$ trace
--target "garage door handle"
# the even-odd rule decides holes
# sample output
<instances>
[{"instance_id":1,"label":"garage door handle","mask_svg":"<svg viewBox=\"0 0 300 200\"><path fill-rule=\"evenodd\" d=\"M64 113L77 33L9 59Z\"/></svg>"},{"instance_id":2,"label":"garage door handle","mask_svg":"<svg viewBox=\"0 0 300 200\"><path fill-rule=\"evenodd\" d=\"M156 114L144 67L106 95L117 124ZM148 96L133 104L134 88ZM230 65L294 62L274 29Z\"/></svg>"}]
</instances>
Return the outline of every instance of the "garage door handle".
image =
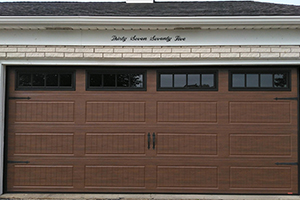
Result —
<instances>
[{"instance_id":1,"label":"garage door handle","mask_svg":"<svg viewBox=\"0 0 300 200\"><path fill-rule=\"evenodd\" d=\"M153 149L155 149L155 133L153 133Z\"/></svg>"},{"instance_id":2,"label":"garage door handle","mask_svg":"<svg viewBox=\"0 0 300 200\"><path fill-rule=\"evenodd\" d=\"M150 149L150 145L151 137L150 133L148 133L148 149Z\"/></svg>"}]
</instances>

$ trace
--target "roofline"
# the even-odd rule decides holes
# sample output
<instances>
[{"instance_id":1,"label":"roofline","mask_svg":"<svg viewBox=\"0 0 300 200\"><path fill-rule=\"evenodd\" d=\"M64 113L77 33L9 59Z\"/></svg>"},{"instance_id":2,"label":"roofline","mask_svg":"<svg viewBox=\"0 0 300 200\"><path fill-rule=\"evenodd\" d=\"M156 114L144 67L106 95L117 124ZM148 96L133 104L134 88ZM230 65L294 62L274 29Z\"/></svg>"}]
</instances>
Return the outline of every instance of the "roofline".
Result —
<instances>
[{"instance_id":1,"label":"roofline","mask_svg":"<svg viewBox=\"0 0 300 200\"><path fill-rule=\"evenodd\" d=\"M49 23L66 24L105 24L109 24L113 23L116 24L120 23L124 24L142 24L146 23L155 25L156 24L163 24L167 23L178 24L184 23L193 24L233 24L231 23L238 24L260 25L265 24L300 24L300 16L220 16L204 17L200 16L194 17L157 17L153 16L149 17L139 17L141 16L134 17L118 16L114 17L98 16L0 16L0 24L45 24Z\"/></svg>"},{"instance_id":2,"label":"roofline","mask_svg":"<svg viewBox=\"0 0 300 200\"><path fill-rule=\"evenodd\" d=\"M85 27L89 26L110 27L124 27L128 26L151 27L160 27L164 26L176 28L181 28L205 26L225 26L229 27L236 26L270 26L274 25L283 26L300 26L300 16L215 16L209 17L205 16L187 17L147 17L138 16L134 17L118 16L0 16L0 28L7 27L44 27Z\"/></svg>"}]
</instances>

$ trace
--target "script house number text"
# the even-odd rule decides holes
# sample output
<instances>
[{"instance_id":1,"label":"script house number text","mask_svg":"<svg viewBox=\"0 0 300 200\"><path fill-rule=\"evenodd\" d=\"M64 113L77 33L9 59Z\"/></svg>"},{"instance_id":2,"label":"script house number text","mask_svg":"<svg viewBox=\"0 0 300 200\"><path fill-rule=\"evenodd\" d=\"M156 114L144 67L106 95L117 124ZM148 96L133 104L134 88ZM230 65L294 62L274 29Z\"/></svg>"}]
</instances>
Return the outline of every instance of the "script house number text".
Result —
<instances>
[{"instance_id":1,"label":"script house number text","mask_svg":"<svg viewBox=\"0 0 300 200\"><path fill-rule=\"evenodd\" d=\"M139 36L135 35L131 36L122 36L112 35L111 37L111 41L115 41L124 42L131 41L140 42L145 41L156 42L160 41L165 42L172 42L170 41L177 42L182 42L186 41L186 38L178 35L174 37L170 36L160 36L154 35L149 37L145 36Z\"/></svg>"}]
</instances>

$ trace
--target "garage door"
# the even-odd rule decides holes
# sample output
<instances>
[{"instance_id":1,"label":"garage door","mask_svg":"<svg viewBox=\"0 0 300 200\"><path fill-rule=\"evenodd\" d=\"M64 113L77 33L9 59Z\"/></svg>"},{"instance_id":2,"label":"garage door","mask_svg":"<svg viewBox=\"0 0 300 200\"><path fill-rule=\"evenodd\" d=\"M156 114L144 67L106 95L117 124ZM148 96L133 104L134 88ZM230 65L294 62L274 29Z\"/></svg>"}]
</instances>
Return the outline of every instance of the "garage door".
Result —
<instances>
[{"instance_id":1,"label":"garage door","mask_svg":"<svg viewBox=\"0 0 300 200\"><path fill-rule=\"evenodd\" d=\"M150 193L260 193L287 194L298 193L298 176L297 153L298 149L297 122L298 105L297 98L297 68L252 68L248 69L230 68L152 69L82 68L10 67L8 74L8 99L6 191L11 192L117 192Z\"/></svg>"}]
</instances>

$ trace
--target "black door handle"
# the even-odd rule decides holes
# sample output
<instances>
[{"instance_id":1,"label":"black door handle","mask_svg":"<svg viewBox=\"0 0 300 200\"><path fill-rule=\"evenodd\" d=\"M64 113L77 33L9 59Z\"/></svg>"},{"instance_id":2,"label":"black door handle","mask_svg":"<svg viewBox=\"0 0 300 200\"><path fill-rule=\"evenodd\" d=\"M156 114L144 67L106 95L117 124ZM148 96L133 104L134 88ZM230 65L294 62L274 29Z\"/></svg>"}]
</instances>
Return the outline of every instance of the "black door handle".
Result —
<instances>
[{"instance_id":1,"label":"black door handle","mask_svg":"<svg viewBox=\"0 0 300 200\"><path fill-rule=\"evenodd\" d=\"M153 133L153 149L155 149L155 141L156 143L155 139L156 141L155 134L155 133Z\"/></svg>"},{"instance_id":2,"label":"black door handle","mask_svg":"<svg viewBox=\"0 0 300 200\"><path fill-rule=\"evenodd\" d=\"M151 137L150 133L148 133L148 149L150 149L150 143Z\"/></svg>"}]
</instances>

